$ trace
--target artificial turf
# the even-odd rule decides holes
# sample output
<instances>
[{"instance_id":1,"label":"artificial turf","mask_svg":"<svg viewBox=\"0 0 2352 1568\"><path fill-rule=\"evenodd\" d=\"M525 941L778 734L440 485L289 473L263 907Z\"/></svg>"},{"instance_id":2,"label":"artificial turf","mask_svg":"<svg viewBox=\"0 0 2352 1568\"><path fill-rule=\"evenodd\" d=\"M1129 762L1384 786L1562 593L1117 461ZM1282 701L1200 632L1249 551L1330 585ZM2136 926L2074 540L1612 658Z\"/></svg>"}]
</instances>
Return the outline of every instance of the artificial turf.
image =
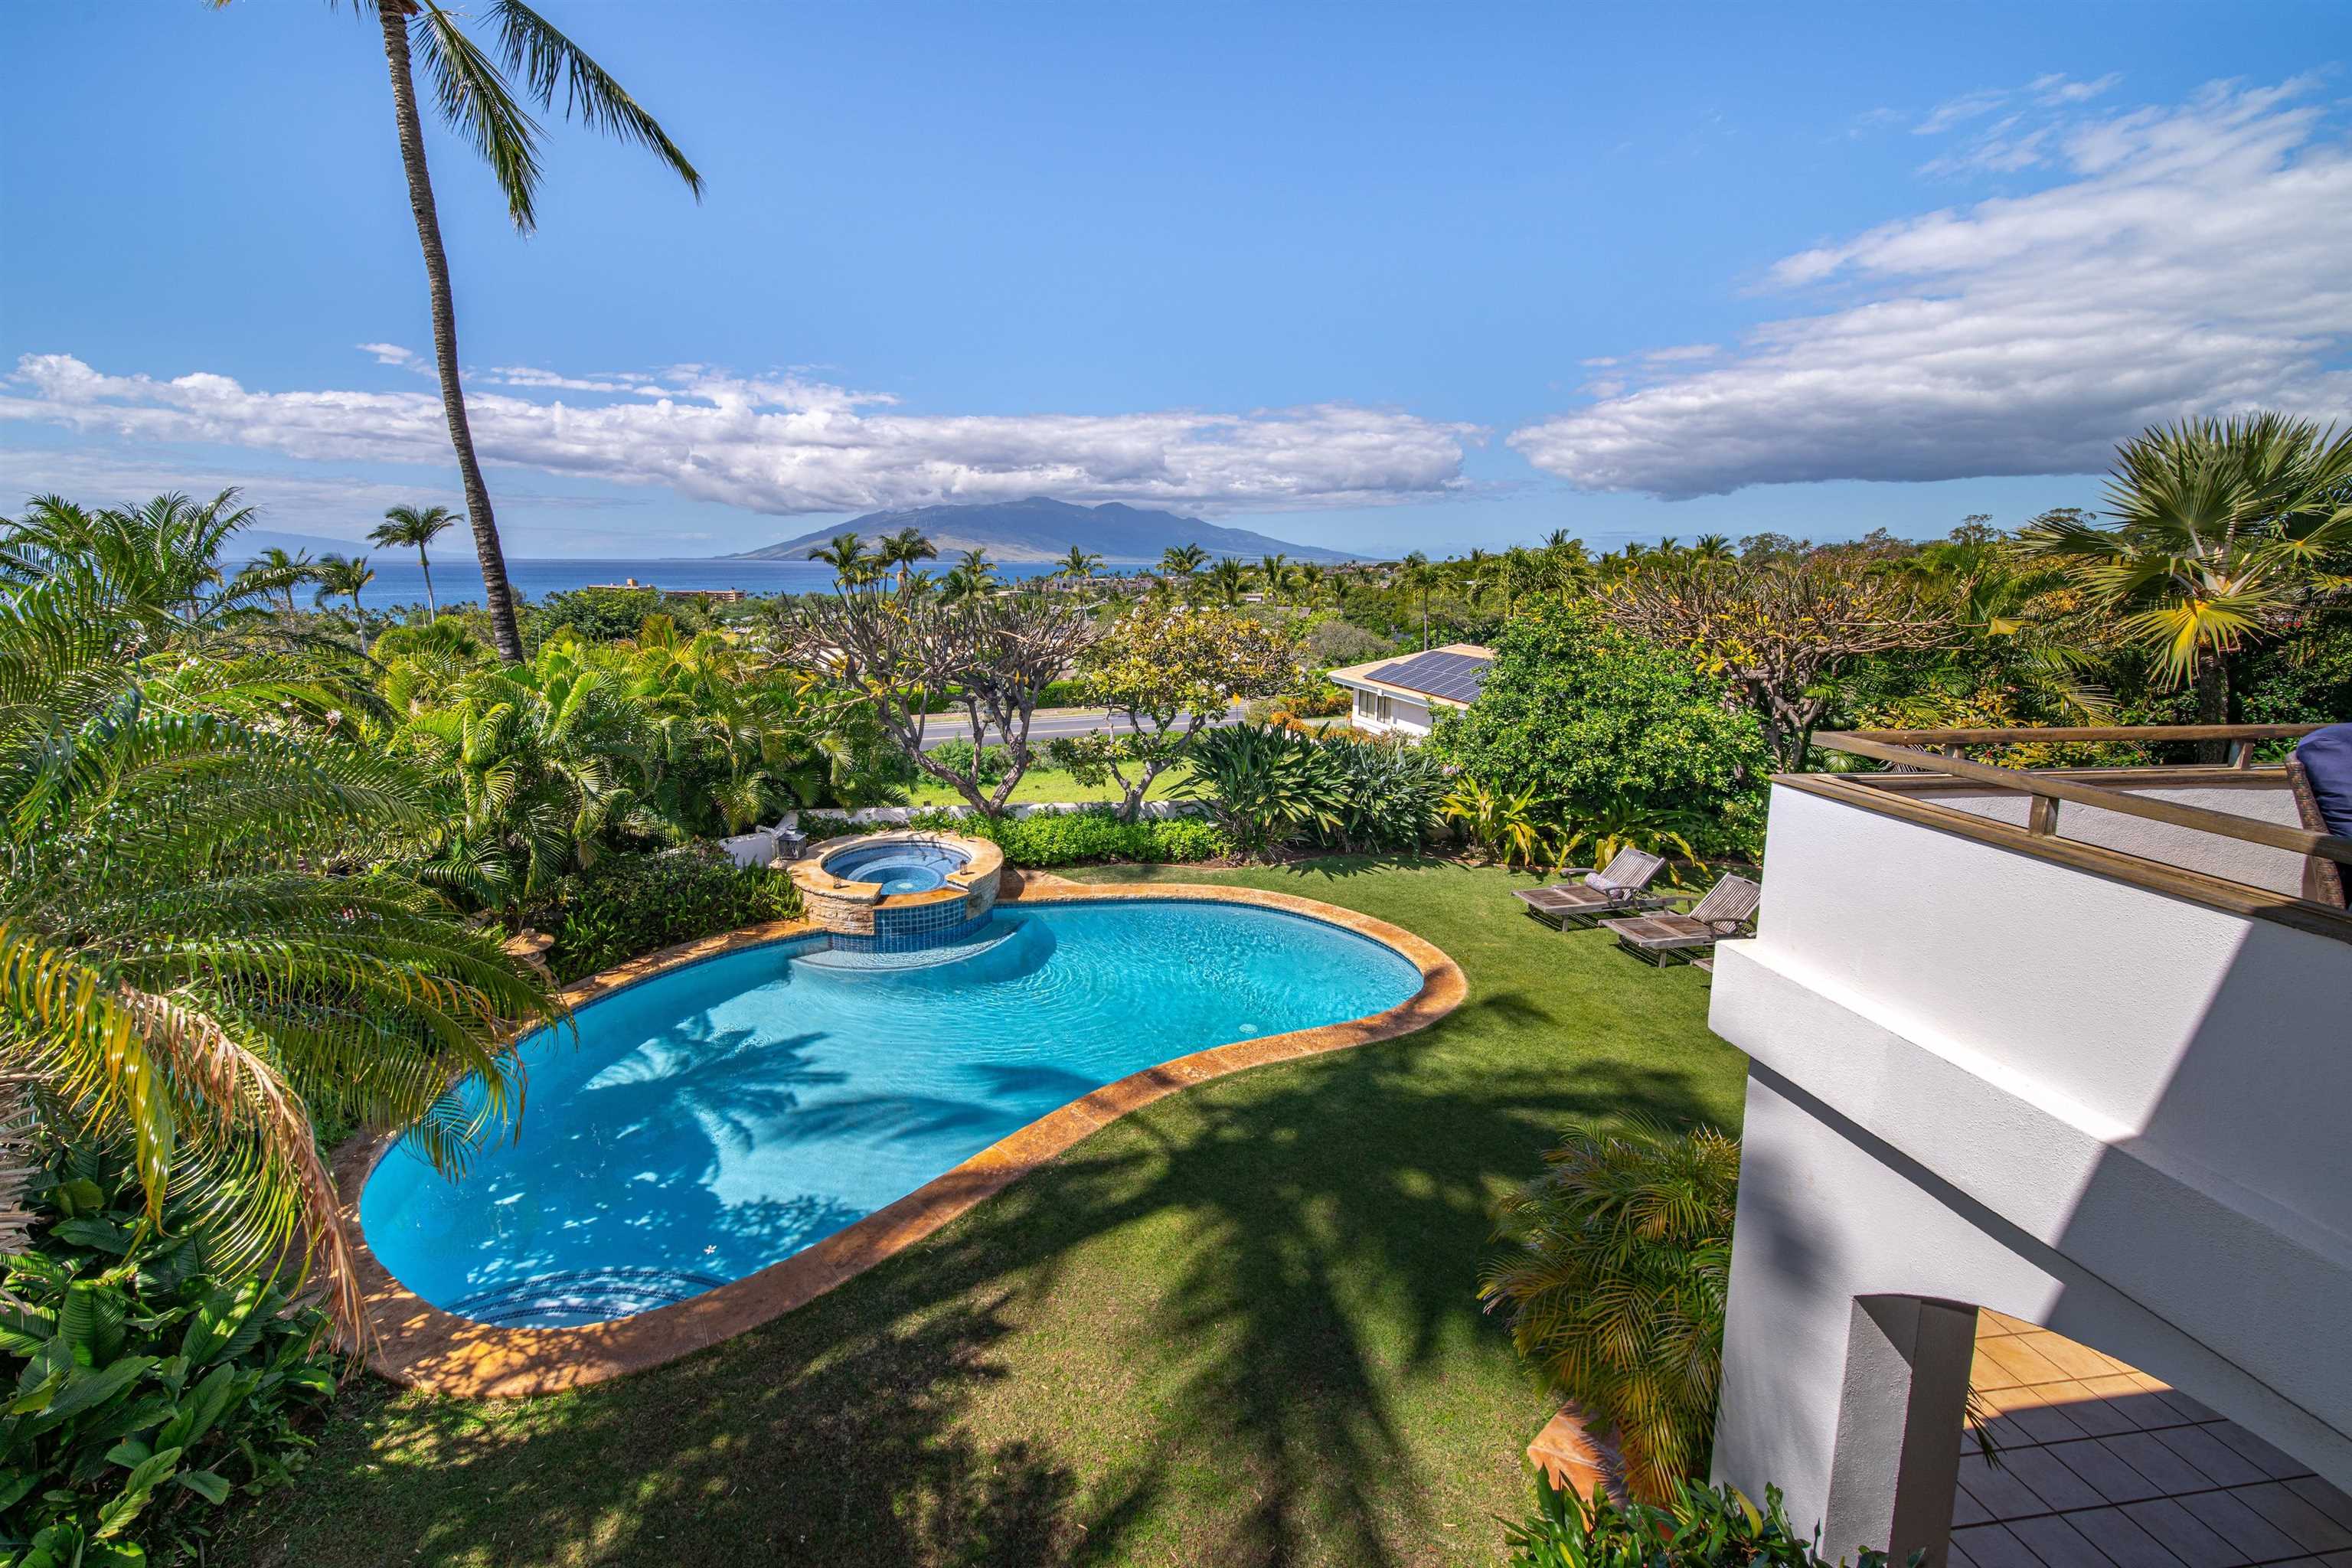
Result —
<instances>
[{"instance_id":1,"label":"artificial turf","mask_svg":"<svg viewBox=\"0 0 2352 1568\"><path fill-rule=\"evenodd\" d=\"M1559 935L1522 918L1507 889L1528 880L1491 869L1338 858L1285 868L1219 872L1100 868L1098 879L1213 880L1289 890L1370 913L1422 933L1461 963L1470 998L1440 1026L1402 1039L1249 1071L1174 1095L1110 1126L925 1242L802 1310L674 1365L559 1396L467 1404L355 1383L296 1484L251 1508L212 1561L307 1568L372 1564L1349 1564L1491 1563L1527 1492L1520 1450L1549 1410L1474 1292L1496 1197L1533 1172L1561 1122L1637 1112L1737 1128L1744 1059L1705 1028L1706 980L1689 968L1655 972L1612 952L1605 934Z\"/></svg>"}]
</instances>

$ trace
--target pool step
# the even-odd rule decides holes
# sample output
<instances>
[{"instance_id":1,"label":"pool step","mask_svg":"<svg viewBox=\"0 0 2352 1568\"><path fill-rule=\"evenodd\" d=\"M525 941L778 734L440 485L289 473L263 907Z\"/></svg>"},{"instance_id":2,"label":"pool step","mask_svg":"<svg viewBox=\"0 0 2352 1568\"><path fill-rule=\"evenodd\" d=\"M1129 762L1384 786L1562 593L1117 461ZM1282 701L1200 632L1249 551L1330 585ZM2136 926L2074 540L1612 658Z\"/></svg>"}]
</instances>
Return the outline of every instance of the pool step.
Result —
<instances>
[{"instance_id":1,"label":"pool step","mask_svg":"<svg viewBox=\"0 0 2352 1568\"><path fill-rule=\"evenodd\" d=\"M727 1282L689 1271L655 1268L614 1267L549 1274L490 1288L448 1303L447 1311L485 1324L548 1327L572 1326L605 1321L685 1301Z\"/></svg>"},{"instance_id":2,"label":"pool step","mask_svg":"<svg viewBox=\"0 0 2352 1568\"><path fill-rule=\"evenodd\" d=\"M992 951L1019 933L1019 926L1010 922L991 923L985 915L959 937L931 946L897 951L863 949L835 943L825 948L796 955L792 962L814 969L851 972L889 972L922 969L966 960Z\"/></svg>"}]
</instances>

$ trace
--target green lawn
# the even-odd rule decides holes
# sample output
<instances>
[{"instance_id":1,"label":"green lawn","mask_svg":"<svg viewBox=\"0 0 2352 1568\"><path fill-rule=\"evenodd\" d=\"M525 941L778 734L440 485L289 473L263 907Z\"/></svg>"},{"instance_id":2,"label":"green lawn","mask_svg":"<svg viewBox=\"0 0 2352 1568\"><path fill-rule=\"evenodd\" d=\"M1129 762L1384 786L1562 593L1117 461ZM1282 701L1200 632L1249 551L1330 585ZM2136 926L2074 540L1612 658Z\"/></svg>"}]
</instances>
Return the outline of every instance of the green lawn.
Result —
<instances>
[{"instance_id":1,"label":"green lawn","mask_svg":"<svg viewBox=\"0 0 2352 1568\"><path fill-rule=\"evenodd\" d=\"M468 1405L355 1385L298 1484L251 1512L215 1561L321 1568L362 1564L1244 1564L1490 1563L1525 1494L1518 1450L1549 1412L1472 1293L1496 1196L1536 1170L1549 1131L1566 1120L1639 1111L1737 1126L1744 1059L1705 1030L1706 980L1688 967L1656 973L1612 952L1602 934L1556 935L1522 918L1500 871L1336 859L1281 869L1164 875L1282 889L1370 912L1423 933L1463 963L1472 994L1454 1016L1421 1035L1202 1085L1118 1122L930 1239L796 1313L670 1367L562 1396Z\"/></svg>"}]
</instances>

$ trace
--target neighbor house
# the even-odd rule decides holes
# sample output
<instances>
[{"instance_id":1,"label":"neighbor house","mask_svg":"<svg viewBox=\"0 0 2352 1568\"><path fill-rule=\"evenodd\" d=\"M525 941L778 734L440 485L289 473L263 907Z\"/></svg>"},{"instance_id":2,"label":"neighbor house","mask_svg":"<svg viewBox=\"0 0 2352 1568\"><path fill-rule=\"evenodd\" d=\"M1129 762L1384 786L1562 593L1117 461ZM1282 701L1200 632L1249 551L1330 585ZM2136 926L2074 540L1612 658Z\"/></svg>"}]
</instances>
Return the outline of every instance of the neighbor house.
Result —
<instances>
[{"instance_id":1,"label":"neighbor house","mask_svg":"<svg viewBox=\"0 0 2352 1568\"><path fill-rule=\"evenodd\" d=\"M1352 725L1358 730L1375 734L1397 734L1417 739L1428 736L1438 713L1466 709L1475 700L1495 658L1491 650L1479 645L1458 642L1435 650L1333 669L1328 679L1353 694Z\"/></svg>"},{"instance_id":2,"label":"neighbor house","mask_svg":"<svg viewBox=\"0 0 2352 1568\"><path fill-rule=\"evenodd\" d=\"M1788 774L1773 781L1759 935L1718 948L1710 1024L1750 1057L1715 1474L1756 1496L1777 1484L1803 1525L1823 1521L1825 1553L1926 1548L1930 1563L2337 1563L2352 1536L2352 921L2336 862L2352 857L2292 771L2248 763L2299 729L2130 731L2134 741L2227 739L2239 764L2023 772L1934 753L2014 739L2014 731L1899 731L1816 739L1898 771ZM1970 1388L1998 1416L1994 1464L1961 1437ZM2115 732L2052 731L2031 738L2105 740Z\"/></svg>"}]
</instances>

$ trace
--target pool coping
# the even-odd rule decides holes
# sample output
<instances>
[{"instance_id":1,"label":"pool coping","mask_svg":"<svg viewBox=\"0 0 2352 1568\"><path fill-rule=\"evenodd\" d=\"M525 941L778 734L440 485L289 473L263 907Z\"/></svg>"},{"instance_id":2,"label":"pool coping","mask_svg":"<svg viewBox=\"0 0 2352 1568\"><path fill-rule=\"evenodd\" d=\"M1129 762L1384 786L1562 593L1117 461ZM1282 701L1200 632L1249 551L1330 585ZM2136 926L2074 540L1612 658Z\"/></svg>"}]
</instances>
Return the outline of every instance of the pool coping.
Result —
<instances>
[{"instance_id":1,"label":"pool coping","mask_svg":"<svg viewBox=\"0 0 2352 1568\"><path fill-rule=\"evenodd\" d=\"M522 1397L584 1386L659 1365L709 1347L793 1310L912 1246L1108 1124L1171 1093L1247 1068L1394 1038L1425 1028L1454 1010L1466 996L1466 981L1455 961L1423 938L1373 917L1288 893L1201 884L1082 884L1033 875L999 898L999 907L1139 900L1249 904L1316 919L1381 942L1416 965L1421 989L1397 1005L1355 1020L1210 1047L1116 1079L1017 1130L904 1196L787 1258L685 1301L601 1324L562 1328L507 1328L476 1322L431 1305L400 1285L367 1246L358 1207L366 1180L401 1136L397 1131L357 1136L339 1148L332 1164L370 1329L366 1363L397 1384L458 1397ZM727 954L824 933L814 921L772 921L665 949L598 973L562 991L562 1001L574 1009L667 973Z\"/></svg>"}]
</instances>

